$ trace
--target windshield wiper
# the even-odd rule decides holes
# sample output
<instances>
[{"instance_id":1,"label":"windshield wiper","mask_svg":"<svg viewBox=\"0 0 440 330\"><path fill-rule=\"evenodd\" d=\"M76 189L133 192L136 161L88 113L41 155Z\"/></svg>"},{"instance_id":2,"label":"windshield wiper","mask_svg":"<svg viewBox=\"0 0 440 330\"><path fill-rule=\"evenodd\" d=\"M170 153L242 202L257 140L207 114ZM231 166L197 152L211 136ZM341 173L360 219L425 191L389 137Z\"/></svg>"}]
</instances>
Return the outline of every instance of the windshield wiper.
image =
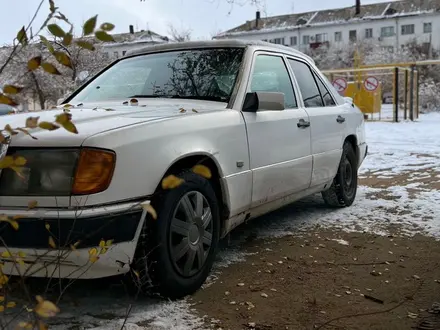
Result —
<instances>
[{"instance_id":1,"label":"windshield wiper","mask_svg":"<svg viewBox=\"0 0 440 330\"><path fill-rule=\"evenodd\" d=\"M186 99L203 100L212 101L223 102L227 102L227 98L223 97L215 96L195 96L191 95L191 96L170 95L161 95L157 94L159 95L135 95L128 97L131 98L171 98Z\"/></svg>"}]
</instances>

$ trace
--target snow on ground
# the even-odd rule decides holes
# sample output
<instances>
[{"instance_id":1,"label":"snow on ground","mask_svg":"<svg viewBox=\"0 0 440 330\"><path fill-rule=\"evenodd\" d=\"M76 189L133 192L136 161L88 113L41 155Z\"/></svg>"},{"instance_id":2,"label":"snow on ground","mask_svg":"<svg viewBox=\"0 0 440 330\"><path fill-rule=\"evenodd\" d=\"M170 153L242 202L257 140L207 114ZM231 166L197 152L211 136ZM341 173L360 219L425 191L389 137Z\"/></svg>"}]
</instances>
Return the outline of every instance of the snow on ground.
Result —
<instances>
[{"instance_id":1,"label":"snow on ground","mask_svg":"<svg viewBox=\"0 0 440 330\"><path fill-rule=\"evenodd\" d=\"M335 226L343 230L370 231L383 234L387 225L395 224L402 225L410 235L417 231L440 237L440 191L426 189L419 183L405 185L399 185L383 188L359 187L357 199L353 207L335 210L326 208L319 195L310 197L283 209L255 220L244 226L239 227L231 234L231 245L222 249L212 275L206 285L213 284L222 268L230 264L244 260L247 255L240 248L240 244L251 234L261 237L277 237L304 232L311 226ZM368 122L366 125L369 153L361 168L361 175L372 173L384 178L395 178L403 173L418 171L411 177L415 180L428 176L426 169L440 171L440 114L433 113L428 115L422 115L417 122L392 123L388 122ZM125 294L114 292L93 292L93 297L86 297L80 292L74 293L74 299L81 302L74 312L61 314L61 323L51 329L65 329L72 325L80 326L77 328L98 330L109 329L120 329L130 301L121 298ZM202 329L202 320L192 314L191 307L187 301L173 302L160 302L152 300L135 302L126 325L126 329ZM61 305L61 310L72 310L71 307ZM396 198L380 198L385 195ZM349 243L340 241L341 245Z\"/></svg>"}]
</instances>

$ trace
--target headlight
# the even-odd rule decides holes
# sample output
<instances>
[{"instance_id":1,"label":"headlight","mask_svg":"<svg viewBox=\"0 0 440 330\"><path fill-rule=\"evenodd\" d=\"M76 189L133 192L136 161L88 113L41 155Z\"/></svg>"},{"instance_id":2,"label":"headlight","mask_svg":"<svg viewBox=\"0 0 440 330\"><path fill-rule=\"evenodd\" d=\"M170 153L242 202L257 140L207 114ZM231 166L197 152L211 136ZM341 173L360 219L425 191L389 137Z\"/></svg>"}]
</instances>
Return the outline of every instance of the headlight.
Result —
<instances>
[{"instance_id":1,"label":"headlight","mask_svg":"<svg viewBox=\"0 0 440 330\"><path fill-rule=\"evenodd\" d=\"M115 161L115 153L96 149L24 149L10 150L9 156L23 156L27 161L26 165L22 168L21 177L11 169L4 169L1 174L0 181L0 196L68 196L74 194L80 195L100 192L108 188L112 177Z\"/></svg>"}]
</instances>

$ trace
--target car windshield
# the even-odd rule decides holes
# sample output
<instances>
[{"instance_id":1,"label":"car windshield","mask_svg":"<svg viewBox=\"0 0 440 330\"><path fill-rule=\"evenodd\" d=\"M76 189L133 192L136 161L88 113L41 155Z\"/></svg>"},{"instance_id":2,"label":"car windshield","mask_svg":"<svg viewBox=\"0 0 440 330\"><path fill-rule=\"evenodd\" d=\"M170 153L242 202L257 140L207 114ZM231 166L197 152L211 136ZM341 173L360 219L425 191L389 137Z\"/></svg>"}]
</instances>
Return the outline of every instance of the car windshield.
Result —
<instances>
[{"instance_id":1,"label":"car windshield","mask_svg":"<svg viewBox=\"0 0 440 330\"><path fill-rule=\"evenodd\" d=\"M147 98L160 97L197 99L228 102L232 93L244 52L244 48L211 48L207 49L199 49L172 51L137 56L121 60L94 79L69 102L73 103L96 102L134 97L139 98Z\"/></svg>"}]
</instances>

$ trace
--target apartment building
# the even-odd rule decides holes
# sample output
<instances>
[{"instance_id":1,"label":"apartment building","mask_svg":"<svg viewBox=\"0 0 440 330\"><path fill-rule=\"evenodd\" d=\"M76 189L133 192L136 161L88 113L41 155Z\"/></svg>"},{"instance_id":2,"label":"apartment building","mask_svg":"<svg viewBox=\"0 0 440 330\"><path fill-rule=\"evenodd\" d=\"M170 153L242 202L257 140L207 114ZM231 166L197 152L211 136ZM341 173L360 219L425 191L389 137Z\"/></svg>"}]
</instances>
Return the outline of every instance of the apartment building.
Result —
<instances>
[{"instance_id":1,"label":"apartment building","mask_svg":"<svg viewBox=\"0 0 440 330\"><path fill-rule=\"evenodd\" d=\"M322 46L343 46L349 43L356 42L370 41L383 46L392 51L414 40L428 48L440 49L440 0L409 0L388 2L366 5L361 5L360 0L356 0L354 6L350 7L268 17L261 17L260 12L256 12L256 18L239 26L217 35L215 39L229 38L263 40L278 44L283 44L304 51Z\"/></svg>"}]
</instances>

